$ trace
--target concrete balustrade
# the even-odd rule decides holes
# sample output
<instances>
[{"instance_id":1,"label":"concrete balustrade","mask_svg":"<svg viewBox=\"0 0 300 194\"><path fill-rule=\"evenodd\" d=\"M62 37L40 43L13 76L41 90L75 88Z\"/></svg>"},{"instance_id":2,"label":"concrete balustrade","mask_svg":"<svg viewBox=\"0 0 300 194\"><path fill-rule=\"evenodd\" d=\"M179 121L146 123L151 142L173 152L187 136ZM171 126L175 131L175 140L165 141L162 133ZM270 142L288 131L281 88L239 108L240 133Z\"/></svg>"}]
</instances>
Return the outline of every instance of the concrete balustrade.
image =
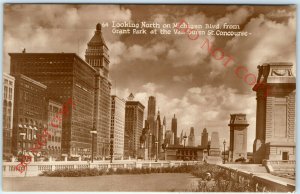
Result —
<instances>
[{"instance_id":1,"label":"concrete balustrade","mask_svg":"<svg viewBox=\"0 0 300 194\"><path fill-rule=\"evenodd\" d=\"M92 163L85 161L62 161L40 162L33 162L27 165L26 171L22 172L16 170L16 166L20 164L19 162L3 162L3 177L18 177L37 176L44 171L50 171L68 169L83 169L87 168L108 169L113 168L111 169L124 168L130 169L135 168L160 168L173 167L184 165L193 165L199 163L203 163L198 161L160 161L156 162L152 161L144 161L125 160L121 161L114 161L112 164L107 161L96 161Z\"/></svg>"}]
</instances>

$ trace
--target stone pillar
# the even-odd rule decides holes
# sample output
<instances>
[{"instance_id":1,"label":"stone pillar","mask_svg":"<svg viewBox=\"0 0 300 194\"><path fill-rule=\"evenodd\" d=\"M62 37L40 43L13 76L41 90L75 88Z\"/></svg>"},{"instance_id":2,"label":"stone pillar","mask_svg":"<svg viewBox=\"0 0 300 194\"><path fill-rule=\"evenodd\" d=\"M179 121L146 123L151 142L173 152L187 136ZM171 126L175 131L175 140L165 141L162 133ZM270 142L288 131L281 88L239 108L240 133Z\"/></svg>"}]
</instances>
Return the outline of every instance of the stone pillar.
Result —
<instances>
[{"instance_id":1,"label":"stone pillar","mask_svg":"<svg viewBox=\"0 0 300 194\"><path fill-rule=\"evenodd\" d=\"M253 147L253 157L254 163L262 163L263 159L270 160L287 160L295 158L295 99L296 79L293 74L292 69L293 64L279 62L281 63L266 63L258 67L259 71L257 82L253 89L256 93L257 99L256 132L256 138Z\"/></svg>"}]
</instances>

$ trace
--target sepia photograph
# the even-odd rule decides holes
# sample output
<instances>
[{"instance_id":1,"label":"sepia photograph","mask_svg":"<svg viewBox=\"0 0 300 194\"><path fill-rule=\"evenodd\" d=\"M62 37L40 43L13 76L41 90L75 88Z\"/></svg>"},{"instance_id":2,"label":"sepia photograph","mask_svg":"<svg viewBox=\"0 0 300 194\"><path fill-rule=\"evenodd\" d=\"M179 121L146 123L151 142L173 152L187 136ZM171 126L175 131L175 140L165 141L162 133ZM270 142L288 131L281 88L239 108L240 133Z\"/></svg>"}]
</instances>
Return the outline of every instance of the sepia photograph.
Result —
<instances>
[{"instance_id":1,"label":"sepia photograph","mask_svg":"<svg viewBox=\"0 0 300 194\"><path fill-rule=\"evenodd\" d=\"M212 4L40 4L3 3L3 12L2 119L2 185L3 191L26 192L242 192L296 192L296 18L297 12L296 5Z\"/></svg>"}]
</instances>

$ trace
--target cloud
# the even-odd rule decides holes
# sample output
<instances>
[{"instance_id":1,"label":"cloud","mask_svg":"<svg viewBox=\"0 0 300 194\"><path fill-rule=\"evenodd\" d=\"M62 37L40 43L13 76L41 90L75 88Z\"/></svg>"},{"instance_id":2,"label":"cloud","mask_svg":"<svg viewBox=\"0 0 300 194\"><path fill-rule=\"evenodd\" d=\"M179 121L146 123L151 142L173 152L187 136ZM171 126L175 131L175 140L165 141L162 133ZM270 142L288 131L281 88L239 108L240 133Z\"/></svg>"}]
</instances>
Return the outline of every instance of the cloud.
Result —
<instances>
[{"instance_id":1,"label":"cloud","mask_svg":"<svg viewBox=\"0 0 300 194\"><path fill-rule=\"evenodd\" d=\"M173 81L178 82L191 82L193 79L193 74L191 73L192 74L184 75L181 76L177 75L173 76Z\"/></svg>"},{"instance_id":2,"label":"cloud","mask_svg":"<svg viewBox=\"0 0 300 194\"><path fill-rule=\"evenodd\" d=\"M79 54L83 59L87 43L93 35L96 24L100 22L108 22L112 20L119 21L117 20L128 21L131 19L131 11L123 8L117 5L66 5L25 4L27 5L15 4L7 4L4 8L4 71L9 71L9 57L6 53L13 52L21 52L23 48L26 48L27 52L74 52ZM105 39L112 42L117 41L119 37L107 32L109 31L109 28L104 28L103 30L106 35Z\"/></svg>"}]
</instances>

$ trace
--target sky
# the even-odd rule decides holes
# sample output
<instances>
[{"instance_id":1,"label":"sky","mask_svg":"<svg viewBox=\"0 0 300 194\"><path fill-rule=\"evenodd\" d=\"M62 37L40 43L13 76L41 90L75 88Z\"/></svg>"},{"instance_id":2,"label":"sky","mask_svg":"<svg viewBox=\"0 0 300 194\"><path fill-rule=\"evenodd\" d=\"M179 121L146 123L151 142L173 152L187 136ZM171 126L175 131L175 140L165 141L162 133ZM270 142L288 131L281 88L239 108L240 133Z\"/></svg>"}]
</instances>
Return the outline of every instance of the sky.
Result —
<instances>
[{"instance_id":1,"label":"sky","mask_svg":"<svg viewBox=\"0 0 300 194\"><path fill-rule=\"evenodd\" d=\"M80 5L15 4L5 4L4 9L4 39L3 68L4 72L9 72L9 52L21 52L25 47L27 52L74 52L84 59L87 43L94 34L96 23L115 22L156 22L161 24L178 22L182 19L191 24L222 24L226 23L239 25L242 30L250 32L251 36L245 37L201 36L196 40L191 40L185 35L136 35L131 34L121 35L112 33L112 26L102 28L103 36L109 49L110 61L110 78L112 82L112 93L124 99L131 93L146 106L145 119L147 115L147 101L149 96L155 96L161 115L167 117L167 129L171 128L171 119L175 113L178 121L178 135L182 130L188 134L191 126L195 128L196 144L200 144L200 138L203 128L207 128L209 134L214 131L219 131L220 142L225 139L229 143L229 124L230 114L239 113L245 113L249 124L247 148L251 152L255 134L256 106L256 95L252 88L234 73L234 69L239 65L245 66L251 74L257 75L257 65L267 62L293 62L295 72L296 52L296 8L292 6L202 5ZM208 37L212 47L221 49L226 55L235 58L233 62L224 67L223 62L214 59L208 50L200 47Z\"/></svg>"}]
</instances>

